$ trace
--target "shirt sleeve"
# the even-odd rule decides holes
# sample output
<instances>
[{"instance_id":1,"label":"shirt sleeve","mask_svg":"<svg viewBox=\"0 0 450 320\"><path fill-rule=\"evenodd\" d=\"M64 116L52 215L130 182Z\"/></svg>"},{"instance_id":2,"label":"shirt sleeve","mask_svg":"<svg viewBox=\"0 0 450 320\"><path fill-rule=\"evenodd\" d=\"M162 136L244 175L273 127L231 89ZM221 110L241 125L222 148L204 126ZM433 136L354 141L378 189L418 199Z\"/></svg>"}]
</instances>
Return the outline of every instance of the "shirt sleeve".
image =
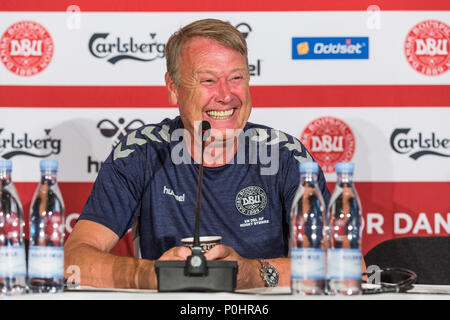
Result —
<instances>
[{"instance_id":1,"label":"shirt sleeve","mask_svg":"<svg viewBox=\"0 0 450 320\"><path fill-rule=\"evenodd\" d=\"M90 220L102 224L114 232L121 238L125 235L132 226L140 211L140 200L143 194L144 178L143 178L145 170L142 166L143 161L139 161L139 150L134 150L138 152L131 153L128 157L113 160L114 154L112 153L101 167L88 199L78 220Z\"/></svg>"}]
</instances>

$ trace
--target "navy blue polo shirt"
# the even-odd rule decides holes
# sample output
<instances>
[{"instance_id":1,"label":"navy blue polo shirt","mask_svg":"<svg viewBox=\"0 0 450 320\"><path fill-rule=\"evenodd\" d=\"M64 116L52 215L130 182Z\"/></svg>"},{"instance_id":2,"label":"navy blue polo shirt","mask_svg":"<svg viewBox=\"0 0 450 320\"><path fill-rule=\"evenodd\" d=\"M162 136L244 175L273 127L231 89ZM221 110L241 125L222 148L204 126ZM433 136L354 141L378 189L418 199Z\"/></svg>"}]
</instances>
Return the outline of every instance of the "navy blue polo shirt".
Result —
<instances>
[{"instance_id":1,"label":"navy blue polo shirt","mask_svg":"<svg viewBox=\"0 0 450 320\"><path fill-rule=\"evenodd\" d=\"M180 116L157 124L147 125L129 134L114 149L103 164L79 219L86 219L102 224L121 237L139 220L140 248L142 258L156 259L173 246L181 245L181 238L193 236L195 220L195 210L199 167L182 148L184 142L179 133L183 126ZM299 184L299 163L313 159L299 140L289 135L262 125L247 123L243 131L246 148L240 149L228 164L217 167L204 167L200 222L200 236L222 235L222 243L235 249L237 253L246 258L269 258L287 256L291 205ZM322 170L319 170L319 186L327 205L330 197ZM256 140L259 150L267 152L267 157L251 148Z\"/></svg>"}]
</instances>

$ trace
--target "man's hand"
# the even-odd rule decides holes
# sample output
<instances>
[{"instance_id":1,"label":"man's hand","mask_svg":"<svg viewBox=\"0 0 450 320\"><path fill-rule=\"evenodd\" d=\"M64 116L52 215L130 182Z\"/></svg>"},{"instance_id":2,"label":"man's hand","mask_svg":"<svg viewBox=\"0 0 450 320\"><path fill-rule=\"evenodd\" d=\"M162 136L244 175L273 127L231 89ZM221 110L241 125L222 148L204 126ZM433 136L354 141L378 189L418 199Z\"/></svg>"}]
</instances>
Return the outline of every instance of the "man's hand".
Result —
<instances>
[{"instance_id":1,"label":"man's hand","mask_svg":"<svg viewBox=\"0 0 450 320\"><path fill-rule=\"evenodd\" d=\"M263 287L266 285L260 275L260 271L261 265L259 261L255 259L249 259L241 257L234 249L228 246L218 244L205 253L205 258L208 260L219 260L236 261L238 264L237 285L237 289L243 289L259 287Z\"/></svg>"},{"instance_id":2,"label":"man's hand","mask_svg":"<svg viewBox=\"0 0 450 320\"><path fill-rule=\"evenodd\" d=\"M170 249L163 253L159 259L157 260L186 260L188 256L192 255L191 249L188 248L183 246L178 246Z\"/></svg>"}]
</instances>

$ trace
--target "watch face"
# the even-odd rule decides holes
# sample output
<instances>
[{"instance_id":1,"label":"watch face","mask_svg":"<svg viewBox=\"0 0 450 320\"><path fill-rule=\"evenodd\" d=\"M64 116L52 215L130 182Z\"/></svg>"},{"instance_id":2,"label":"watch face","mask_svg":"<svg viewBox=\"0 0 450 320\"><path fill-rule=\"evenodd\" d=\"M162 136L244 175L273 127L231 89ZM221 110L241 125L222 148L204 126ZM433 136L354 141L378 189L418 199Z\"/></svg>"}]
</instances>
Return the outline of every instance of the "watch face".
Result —
<instances>
[{"instance_id":1,"label":"watch face","mask_svg":"<svg viewBox=\"0 0 450 320\"><path fill-rule=\"evenodd\" d=\"M267 263L264 267L263 267L264 279L268 285L272 287L277 285L278 283L279 275L277 271L274 267Z\"/></svg>"}]
</instances>

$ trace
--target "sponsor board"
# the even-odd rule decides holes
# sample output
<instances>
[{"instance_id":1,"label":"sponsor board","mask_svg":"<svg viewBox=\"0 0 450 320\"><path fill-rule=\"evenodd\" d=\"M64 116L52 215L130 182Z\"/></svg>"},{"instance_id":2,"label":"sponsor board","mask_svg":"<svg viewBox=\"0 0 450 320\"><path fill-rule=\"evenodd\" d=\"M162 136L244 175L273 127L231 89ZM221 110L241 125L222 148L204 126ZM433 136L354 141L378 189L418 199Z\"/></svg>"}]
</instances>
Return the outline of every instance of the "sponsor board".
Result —
<instances>
[{"instance_id":1,"label":"sponsor board","mask_svg":"<svg viewBox=\"0 0 450 320\"><path fill-rule=\"evenodd\" d=\"M157 123L168 117L175 117L178 113L178 109L141 109L123 108L119 109L97 108L84 109L38 108L27 109L15 108L2 108L2 116L0 120L0 158L11 159L13 164L12 178L18 181L39 181L39 161L43 159L54 159L59 161L58 180L63 181L71 181L90 182L94 181L102 163L112 151L119 140L127 134L147 123Z\"/></svg>"},{"instance_id":2,"label":"sponsor board","mask_svg":"<svg viewBox=\"0 0 450 320\"><path fill-rule=\"evenodd\" d=\"M45 27L53 41L55 50L49 66L34 76L20 77L7 70L4 64L0 64L0 85L63 85L86 86L96 85L139 86L163 86L166 68L162 50L170 35L181 26L200 18L212 17L227 20L247 36L251 81L251 85L301 85L305 84L330 85L352 84L356 85L417 84L450 84L449 72L440 73L439 77L425 77L419 72L413 72L405 57L404 43L408 31L418 22L417 15L421 14L432 20L446 22L445 12L383 12L381 29L368 29L366 22L367 13L363 11L341 12L317 12L313 14L306 12L215 12L211 13L181 12L90 12L81 14L82 21L80 29L69 28L65 23L68 17L65 12L30 12L11 15L0 11L0 34L4 34L8 28L19 21L33 21ZM299 59L307 57L315 58L301 61L292 59L292 38L301 38L303 33L314 39L327 38L332 40L319 44L314 55L314 45L295 46L295 53ZM345 38L343 43L335 38ZM340 59L328 59L335 56ZM360 43L357 38L364 38ZM309 54L303 54L308 49ZM426 39L424 43L428 49Z\"/></svg>"},{"instance_id":3,"label":"sponsor board","mask_svg":"<svg viewBox=\"0 0 450 320\"><path fill-rule=\"evenodd\" d=\"M249 122L262 123L300 138L316 160L329 166L330 172L325 173L327 181L336 181L336 175L332 166L335 161L346 159L355 163L355 171L354 176L356 181L450 181L450 173L449 158L445 156L449 154L449 148L450 128L447 123L450 116L450 108L421 107L409 108L396 107L374 108L253 108ZM329 131L324 131L330 119L322 122L317 120L328 117L339 119L331 123ZM335 125L342 122L346 124L340 127ZM348 145L346 145L346 135L348 135ZM435 152L442 155L430 153ZM399 129L405 131L395 131Z\"/></svg>"},{"instance_id":4,"label":"sponsor board","mask_svg":"<svg viewBox=\"0 0 450 320\"><path fill-rule=\"evenodd\" d=\"M112 35L108 32L94 32L89 39L88 44L89 53L95 58L99 59L103 59L113 65L125 60L129 60L137 62L152 62L158 60L162 60L164 65L165 53L165 42L158 41L158 33L149 31L143 36L137 37L132 35L126 36ZM249 61L249 72L251 77L257 77L261 76L262 68L262 59L256 59L256 61ZM246 40L253 31L252 27L247 22L241 22L235 25L243 35Z\"/></svg>"},{"instance_id":5,"label":"sponsor board","mask_svg":"<svg viewBox=\"0 0 450 320\"><path fill-rule=\"evenodd\" d=\"M351 161L355 163L355 181L450 181L450 173L448 164L450 151L450 133L447 121L450 117L450 108L416 107L411 109L396 108L254 108L249 121L255 123L263 124L300 139L323 168L329 181L335 181L334 164L338 161ZM146 109L124 108L97 108L81 109L33 108L29 109L13 108L2 108L2 115L0 122L0 158L5 156L12 160L14 165L13 178L19 181L35 181L39 175L39 160L44 159L56 159L60 161L59 180L64 181L92 182L106 157L110 154L120 137L140 127L142 123L158 123L167 117L172 118L178 115L178 108L150 108Z\"/></svg>"},{"instance_id":6,"label":"sponsor board","mask_svg":"<svg viewBox=\"0 0 450 320\"><path fill-rule=\"evenodd\" d=\"M246 37L249 44L250 71L253 85L354 84L360 85L417 84L450 84L447 60L448 44L443 34L422 34L423 30L438 25L438 30L446 30L447 12L417 12L382 12L382 27L368 32L364 18L366 12L321 12L245 13L245 20L239 12L217 14L217 18L230 19ZM364 253L380 240L411 235L448 235L450 227L448 201L450 174L448 163L450 107L434 108L432 102L425 107L416 103L414 108L310 108L283 108L282 102L275 105L279 108L252 111L252 121L276 128L298 137L309 124L318 118L331 117L344 122L353 132L355 147L351 160L356 164L355 179L363 204L365 224L363 243ZM137 59L153 59L148 54L157 52L170 34L180 26L195 19L212 15L193 13L110 13L92 12L83 16L82 28L68 31L64 26L64 13L36 13L0 14L0 36L17 22L31 21L43 26L51 37L55 51L44 51L45 38L2 38L3 50L0 67L0 85L7 85L126 85L164 85L164 58L157 58L153 61L141 61ZM39 159L44 158L57 158L61 165L58 176L68 212L66 231L70 232L86 199L101 164L122 135L139 126L139 121L153 124L178 113L176 109L157 108L153 110L124 108L111 109L96 109L89 93L89 108L76 110L59 108L3 108L0 120L0 157L10 158L14 163L13 175L23 201L28 205L39 178ZM300 63L291 58L293 30L306 30L312 36L330 35L330 24L334 35L370 35L369 59L342 62L335 59L309 59L308 63ZM310 146L319 155L338 155L346 149L344 135L315 134ZM363 52L351 40L349 44L323 43L314 54L314 46L300 45L296 53L339 56ZM261 194L252 192L240 200L244 213L241 227L265 223L251 207L258 209L263 202ZM26 54L37 61L42 57L41 69L23 69ZM422 24L415 33L411 28L418 23L418 16L440 23ZM123 253L133 253L131 241L122 244ZM176 196L178 201L184 200L183 195L167 190L166 196ZM91 53L88 45L93 35L108 34L94 39ZM326 173L328 182L336 178L333 171ZM29 196L23 194L24 186L30 186ZM411 55L405 58L407 40ZM277 24L268 23L276 14ZM346 91L351 105L353 93ZM138 58L118 58L121 54ZM405 40L408 30L414 34ZM394 102L398 97L389 91ZM297 94L295 89L285 96Z\"/></svg>"}]
</instances>

